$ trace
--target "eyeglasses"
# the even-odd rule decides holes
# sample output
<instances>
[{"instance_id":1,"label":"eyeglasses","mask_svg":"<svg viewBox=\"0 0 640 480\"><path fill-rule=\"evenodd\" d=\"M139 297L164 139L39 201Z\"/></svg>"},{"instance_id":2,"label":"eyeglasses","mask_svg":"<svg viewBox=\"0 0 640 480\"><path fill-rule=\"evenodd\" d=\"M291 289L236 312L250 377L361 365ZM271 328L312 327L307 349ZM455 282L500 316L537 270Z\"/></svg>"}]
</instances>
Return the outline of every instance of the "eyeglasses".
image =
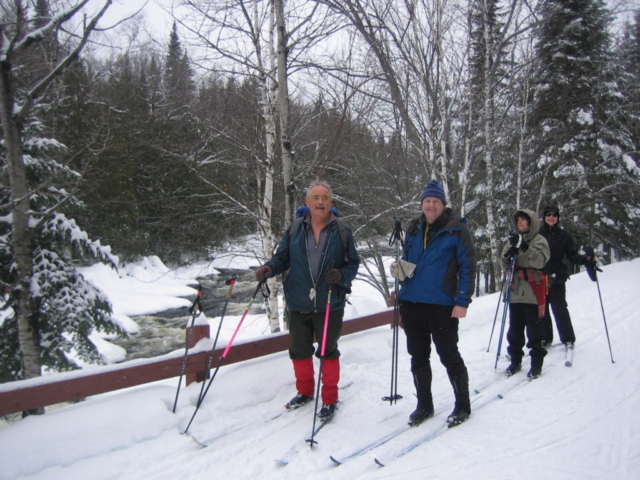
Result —
<instances>
[{"instance_id":1,"label":"eyeglasses","mask_svg":"<svg viewBox=\"0 0 640 480\"><path fill-rule=\"evenodd\" d=\"M558 214L556 213L550 212L545 214L545 217L558 217Z\"/></svg>"}]
</instances>

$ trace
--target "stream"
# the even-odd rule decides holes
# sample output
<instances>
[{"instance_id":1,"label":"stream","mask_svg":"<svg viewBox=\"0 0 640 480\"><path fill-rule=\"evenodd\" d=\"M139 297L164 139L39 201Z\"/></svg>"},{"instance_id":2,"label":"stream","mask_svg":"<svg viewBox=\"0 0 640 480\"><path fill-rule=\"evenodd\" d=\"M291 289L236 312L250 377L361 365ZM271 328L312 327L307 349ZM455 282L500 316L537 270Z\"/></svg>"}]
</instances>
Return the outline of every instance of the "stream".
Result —
<instances>
[{"instance_id":1,"label":"stream","mask_svg":"<svg viewBox=\"0 0 640 480\"><path fill-rule=\"evenodd\" d=\"M127 350L126 361L141 358L149 358L165 354L175 350L184 348L185 342L185 327L192 322L187 308L181 308L131 318L140 326L140 332L127 337L110 340L111 343L118 345ZM210 319L222 315L229 287L225 282L231 278L237 276L232 295L227 307L226 316L242 315L256 287L255 272L251 270L220 270L220 275L213 275L197 279L202 286L203 294L200 301L203 313ZM250 314L262 313L262 301L256 300L251 307ZM188 299L193 301L196 297Z\"/></svg>"}]
</instances>

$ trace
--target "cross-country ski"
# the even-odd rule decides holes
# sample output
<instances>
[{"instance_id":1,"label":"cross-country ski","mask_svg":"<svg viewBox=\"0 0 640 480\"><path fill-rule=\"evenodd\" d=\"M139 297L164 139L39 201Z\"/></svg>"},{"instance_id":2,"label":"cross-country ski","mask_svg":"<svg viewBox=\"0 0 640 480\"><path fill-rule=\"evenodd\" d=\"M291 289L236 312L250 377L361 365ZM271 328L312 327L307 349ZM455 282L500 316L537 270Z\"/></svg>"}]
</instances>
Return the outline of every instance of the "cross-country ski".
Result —
<instances>
[{"instance_id":1,"label":"cross-country ski","mask_svg":"<svg viewBox=\"0 0 640 480\"><path fill-rule=\"evenodd\" d=\"M319 422L317 427L312 432L311 436L305 439L300 439L295 443L285 452L280 456L276 458L276 462L281 465L288 465L292 457L302 449L306 447L307 448L312 448L314 444L318 442L314 437L327 425L332 422L329 420L327 421Z\"/></svg>"},{"instance_id":2,"label":"cross-country ski","mask_svg":"<svg viewBox=\"0 0 640 480\"><path fill-rule=\"evenodd\" d=\"M438 416L428 421L430 425L425 429L427 433L420 439L401 448L397 453L387 460L383 460L384 457L375 456L374 461L378 466L384 467L391 460L403 457L419 447L433 440L454 427L459 426L450 422L442 416ZM530 378L525 378L515 383L512 379L501 383L497 383L483 394L479 395L472 404L472 414L468 422L473 421L473 416L482 415L482 410L488 405L497 400L503 400L506 395L512 394L530 383Z\"/></svg>"}]
</instances>

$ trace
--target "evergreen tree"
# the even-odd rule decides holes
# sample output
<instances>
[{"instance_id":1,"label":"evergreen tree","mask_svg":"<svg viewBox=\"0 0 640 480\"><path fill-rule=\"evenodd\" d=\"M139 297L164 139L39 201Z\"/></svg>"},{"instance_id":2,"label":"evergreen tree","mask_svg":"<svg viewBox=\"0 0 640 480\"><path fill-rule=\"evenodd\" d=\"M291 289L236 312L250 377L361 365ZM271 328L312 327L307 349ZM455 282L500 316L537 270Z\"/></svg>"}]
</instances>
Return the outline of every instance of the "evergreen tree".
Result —
<instances>
[{"instance_id":1,"label":"evergreen tree","mask_svg":"<svg viewBox=\"0 0 640 480\"><path fill-rule=\"evenodd\" d=\"M189 59L187 54L183 49L178 35L176 23L174 21L169 41L167 54L165 61L164 84L165 105L164 106L167 117L184 116L184 110L190 106L194 100L195 88L193 80L193 72L189 64Z\"/></svg>"},{"instance_id":2,"label":"evergreen tree","mask_svg":"<svg viewBox=\"0 0 640 480\"><path fill-rule=\"evenodd\" d=\"M57 370L76 368L73 357L93 363L102 359L88 337L95 329L110 333L120 332L120 327L111 319L109 306L104 296L81 277L74 262L80 260L112 262L108 249L93 241L64 214L82 207L72 193L80 175L59 160L65 147L50 134L51 125L44 123L55 101L57 86L55 81L79 55L108 4L84 26L77 43L69 51L61 51L56 40L57 31L80 11L81 4L66 10L65 15L53 15L47 20L46 2L39 2L34 23L27 18L23 1L15 1L1 9L0 36L4 40L0 59L0 118L2 122L2 140L0 152L0 178L4 182L0 191L0 276L4 287L0 307L0 329L7 337L2 336L0 346L0 375L4 381L40 376L42 365Z\"/></svg>"},{"instance_id":3,"label":"evergreen tree","mask_svg":"<svg viewBox=\"0 0 640 480\"><path fill-rule=\"evenodd\" d=\"M625 122L630 132L636 143L636 153L640 148L640 32L640 10L634 14L633 23L626 25L624 31L622 40L618 49L616 57L619 67L620 82L623 89Z\"/></svg>"},{"instance_id":4,"label":"evergreen tree","mask_svg":"<svg viewBox=\"0 0 640 480\"><path fill-rule=\"evenodd\" d=\"M148 234L140 223L141 209L138 193L144 186L138 184L137 171L145 166L154 156L147 140L151 135L150 114L145 86L141 83L143 67L139 58L124 55L115 59L108 67L109 77L83 95L79 89L71 90L80 79L67 77L70 102L74 107L69 116L86 125L73 135L82 138L89 132L95 138L92 149L78 149L78 155L86 159L86 168L79 195L88 208L77 217L82 226L111 246L125 259L135 257L145 250L148 244ZM95 124L90 126L84 112L90 104L93 108ZM89 144L90 139L85 139L85 145ZM78 105L78 100L85 101Z\"/></svg>"},{"instance_id":5,"label":"evergreen tree","mask_svg":"<svg viewBox=\"0 0 640 480\"><path fill-rule=\"evenodd\" d=\"M33 248L33 282L32 291L35 308L32 334L39 347L41 365L56 371L78 368L75 358L88 363L102 363L102 358L89 337L95 331L122 334L122 328L111 318L111 307L107 298L79 273L76 265L88 262L101 262L116 267L117 260L111 255L109 248L89 239L88 235L61 211L63 205L67 211L77 211L83 207L70 192L79 177L78 173L54 159L66 147L43 134L44 125L33 117L24 132L24 155L27 160L27 172L32 191L31 197L32 223L34 227ZM8 288L0 304L0 368L0 383L23 378L19 349L17 321L14 311L16 304L16 290L12 287L15 273L12 266L11 222L1 222L0 227L0 280ZM7 189L3 188L1 202L3 219L11 207ZM6 178L7 164L5 156L0 154L0 177Z\"/></svg>"},{"instance_id":6,"label":"evergreen tree","mask_svg":"<svg viewBox=\"0 0 640 480\"><path fill-rule=\"evenodd\" d=\"M602 0L545 0L541 6L537 51L538 62L535 89L535 99L532 118L536 129L535 143L538 148L533 159L542 171L545 181L543 195L545 202L559 203L567 223L575 222L570 229L579 236L579 243L605 244L626 255L640 251L636 219L639 200L640 185L632 138L621 119L620 112L621 93L615 67L608 61L611 57L611 44L609 35L610 15Z\"/></svg>"}]
</instances>

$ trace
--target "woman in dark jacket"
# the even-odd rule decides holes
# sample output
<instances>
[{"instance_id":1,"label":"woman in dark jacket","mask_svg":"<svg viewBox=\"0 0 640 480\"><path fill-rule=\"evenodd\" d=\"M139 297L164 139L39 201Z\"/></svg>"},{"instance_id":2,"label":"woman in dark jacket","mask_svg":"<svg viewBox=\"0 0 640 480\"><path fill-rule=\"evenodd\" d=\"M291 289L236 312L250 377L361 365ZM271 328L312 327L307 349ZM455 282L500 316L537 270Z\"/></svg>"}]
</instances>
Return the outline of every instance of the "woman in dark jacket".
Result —
<instances>
[{"instance_id":1,"label":"woman in dark jacket","mask_svg":"<svg viewBox=\"0 0 640 480\"><path fill-rule=\"evenodd\" d=\"M550 308L551 307L561 342L572 349L575 340L575 336L566 300L566 281L569 277L568 269L563 261L565 257L569 262L580 265L584 265L587 259L576 251L572 236L559 226L560 213L558 207L554 205L544 207L543 219L544 223L538 232L548 241L550 252L550 258L543 269L548 277L549 285L545 313L542 320L543 332L543 346L551 345L553 341L553 329L551 321Z\"/></svg>"}]
</instances>

